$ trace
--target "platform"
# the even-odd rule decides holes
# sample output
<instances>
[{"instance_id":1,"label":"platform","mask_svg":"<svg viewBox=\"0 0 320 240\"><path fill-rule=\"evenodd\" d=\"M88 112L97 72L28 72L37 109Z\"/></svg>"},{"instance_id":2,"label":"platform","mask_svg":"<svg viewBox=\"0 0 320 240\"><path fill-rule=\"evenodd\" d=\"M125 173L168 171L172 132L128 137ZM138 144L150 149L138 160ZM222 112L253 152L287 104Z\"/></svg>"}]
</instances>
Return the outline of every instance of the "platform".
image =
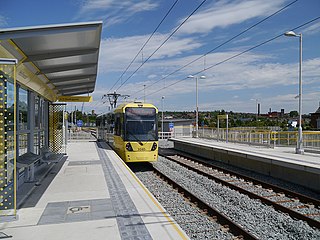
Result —
<instances>
[{"instance_id":1,"label":"platform","mask_svg":"<svg viewBox=\"0 0 320 240\"><path fill-rule=\"evenodd\" d=\"M7 239L22 240L57 240L61 239L90 240L110 239L114 240L149 239L189 239L186 235L131 171L114 152L103 143L98 143L94 141L78 141L69 143L67 149L68 159L58 168L52 168L50 173L36 187L19 210L17 221L0 222L0 232L13 237ZM46 185L46 179L54 176L52 182Z\"/></svg>"},{"instance_id":2,"label":"platform","mask_svg":"<svg viewBox=\"0 0 320 240\"><path fill-rule=\"evenodd\" d=\"M283 147L269 148L265 147L234 143L219 142L214 140L210 140L198 138L184 138L180 139L169 139L174 142L174 148L187 153L222 162L273 177L303 186L320 193L320 154L307 152L303 155L295 154L295 148Z\"/></svg>"}]
</instances>

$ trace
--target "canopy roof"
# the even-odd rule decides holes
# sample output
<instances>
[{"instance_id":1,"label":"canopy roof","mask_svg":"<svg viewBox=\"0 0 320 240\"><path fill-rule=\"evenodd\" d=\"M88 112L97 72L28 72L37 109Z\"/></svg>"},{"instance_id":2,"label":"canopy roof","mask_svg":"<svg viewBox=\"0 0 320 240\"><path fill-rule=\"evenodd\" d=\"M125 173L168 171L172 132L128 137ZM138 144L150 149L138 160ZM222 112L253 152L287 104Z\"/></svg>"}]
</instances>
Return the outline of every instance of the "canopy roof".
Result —
<instances>
[{"instance_id":1,"label":"canopy roof","mask_svg":"<svg viewBox=\"0 0 320 240\"><path fill-rule=\"evenodd\" d=\"M1 43L14 57L18 59L18 63L22 62L27 68L35 74L54 91L59 96L75 95L89 93L93 92L95 87L102 26L102 22L89 22L84 23L53 25L8 29L0 29L0 39Z\"/></svg>"}]
</instances>

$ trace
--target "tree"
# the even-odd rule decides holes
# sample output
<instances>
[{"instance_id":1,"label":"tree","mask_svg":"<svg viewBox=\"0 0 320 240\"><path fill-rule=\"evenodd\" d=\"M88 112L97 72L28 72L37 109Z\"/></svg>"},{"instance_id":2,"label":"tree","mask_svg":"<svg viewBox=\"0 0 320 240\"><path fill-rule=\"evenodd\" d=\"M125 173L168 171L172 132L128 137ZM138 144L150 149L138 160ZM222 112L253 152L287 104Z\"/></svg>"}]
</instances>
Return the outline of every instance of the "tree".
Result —
<instances>
[{"instance_id":1,"label":"tree","mask_svg":"<svg viewBox=\"0 0 320 240\"><path fill-rule=\"evenodd\" d=\"M297 117L299 115L297 111L290 111L289 116L292 117Z\"/></svg>"}]
</instances>

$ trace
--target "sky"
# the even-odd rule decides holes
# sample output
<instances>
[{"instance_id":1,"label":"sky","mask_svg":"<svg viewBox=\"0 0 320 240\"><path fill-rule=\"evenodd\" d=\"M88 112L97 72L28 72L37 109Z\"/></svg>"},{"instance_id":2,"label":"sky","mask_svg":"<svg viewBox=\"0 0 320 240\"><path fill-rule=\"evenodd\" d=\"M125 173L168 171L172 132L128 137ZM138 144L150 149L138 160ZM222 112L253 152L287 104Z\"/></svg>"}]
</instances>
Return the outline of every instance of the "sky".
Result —
<instances>
[{"instance_id":1,"label":"sky","mask_svg":"<svg viewBox=\"0 0 320 240\"><path fill-rule=\"evenodd\" d=\"M108 112L109 102L103 95L115 92L130 96L126 101L141 100L155 104L162 111L194 111L196 107L196 78L198 78L199 111L210 111L219 110L256 113L257 103L261 104L261 113L267 113L270 109L277 112L284 108L286 112L298 110L299 64L299 37L287 37L282 34L295 28L295 33L303 35L303 45L302 80L303 84L302 113L315 112L319 106L320 98L320 19L298 28L296 28L320 16L320 0L274 0L270 1L260 0L177 0L83 0L1 0L0 28L7 28L54 24L96 21L104 21L100 48L98 74L92 103L85 103L84 108L87 113L93 109L98 113ZM139 51L173 5L174 6L145 47ZM259 22L291 3L293 4L259 24ZM250 51L247 50L279 35L279 37ZM125 71L136 55L138 55L129 68ZM250 29L237 37L234 37L249 28ZM119 103L126 100L120 98Z\"/></svg>"}]
</instances>

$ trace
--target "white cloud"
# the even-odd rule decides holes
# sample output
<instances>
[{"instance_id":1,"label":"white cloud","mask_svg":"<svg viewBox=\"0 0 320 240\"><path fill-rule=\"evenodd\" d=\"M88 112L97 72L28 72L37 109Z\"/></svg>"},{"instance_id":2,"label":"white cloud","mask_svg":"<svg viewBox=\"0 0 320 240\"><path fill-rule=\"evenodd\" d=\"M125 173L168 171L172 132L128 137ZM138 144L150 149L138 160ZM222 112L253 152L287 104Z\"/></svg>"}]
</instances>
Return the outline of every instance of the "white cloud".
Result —
<instances>
[{"instance_id":1,"label":"white cloud","mask_svg":"<svg viewBox=\"0 0 320 240\"><path fill-rule=\"evenodd\" d=\"M134 15L140 12L149 11L153 10L157 8L159 4L157 3L153 3L152 0L124 0L120 1L116 0L86 0L82 5L75 19L106 19L105 22L104 27L106 27L124 22L130 18Z\"/></svg>"},{"instance_id":2,"label":"white cloud","mask_svg":"<svg viewBox=\"0 0 320 240\"><path fill-rule=\"evenodd\" d=\"M199 107L200 111L206 111L219 110L223 109L227 111L242 112L249 112L253 113L256 112L256 102L242 96L236 99L232 98L218 98L213 101L209 101L201 102L200 100ZM259 101L261 108L261 113L267 113L270 107L272 111L280 111L283 107L286 113L298 109L298 101L299 100L295 99L296 94L286 94L276 95L270 94L268 95L264 95ZM318 103L319 99L320 91L314 91L303 95L303 103L302 108L304 113L310 113L315 111L318 107ZM185 106L183 110L189 111L194 108L194 101L191 106ZM176 106L171 108L173 110L177 109L181 109ZM158 101L160 99L158 96Z\"/></svg>"},{"instance_id":3,"label":"white cloud","mask_svg":"<svg viewBox=\"0 0 320 240\"><path fill-rule=\"evenodd\" d=\"M308 27L304 30L303 29L303 34L307 34L309 35L316 34L320 32L320 22L318 22Z\"/></svg>"},{"instance_id":4,"label":"white cloud","mask_svg":"<svg viewBox=\"0 0 320 240\"><path fill-rule=\"evenodd\" d=\"M108 8L113 6L114 0L86 0L81 7L80 12L80 14L86 14L95 11Z\"/></svg>"},{"instance_id":5,"label":"white cloud","mask_svg":"<svg viewBox=\"0 0 320 240\"><path fill-rule=\"evenodd\" d=\"M208 78L199 80L199 90L200 94L230 92L229 100L225 100L221 103L214 101L214 106L218 106L235 111L240 108L250 110L247 103L242 103L243 94L248 91L255 92L255 96L245 97L249 99L254 97L263 99L264 105L278 108L294 108L297 101L293 98L297 95L298 83L298 64L282 64L269 61L275 61L272 56L268 56L251 53L212 69L208 70L204 73ZM179 99L187 95L194 94L195 88L195 79L187 79L176 84L172 84L201 69L201 63L196 63L184 71L180 76L176 75L171 76L155 84L161 77L155 79L139 78L139 82L130 82L121 89L121 91L132 96L133 98L137 97L141 99L143 96L143 90L142 85L147 84L146 92L148 100L155 101L160 98L164 94L169 97ZM308 91L310 96L310 92L320 91L315 87L319 81L320 71L318 67L320 63L320 58L316 58L304 61L303 66L303 81L304 91ZM148 68L150 71L161 68L169 70L176 69L192 59L196 58L196 55L191 57L164 61L161 60L154 62ZM236 53L231 53L215 53L207 56L207 62L218 62ZM310 106L320 100L318 95L314 94L309 98ZM284 92L291 91L291 93L277 96L274 96L274 89L280 90L282 87ZM206 100L208 105L213 106L211 98ZM206 107L206 103L203 103L202 109L211 109ZM313 110L306 108L306 112ZM181 104L185 104L180 99ZM162 90L160 90L165 87L169 87ZM176 105L177 109L181 107ZM307 94L305 98L307 102Z\"/></svg>"},{"instance_id":6,"label":"white cloud","mask_svg":"<svg viewBox=\"0 0 320 240\"><path fill-rule=\"evenodd\" d=\"M102 73L120 71L124 71L134 57L138 52L148 37L146 34L141 36L136 36L120 38L113 38L103 39L101 43L99 64L99 71ZM186 52L192 50L201 46L201 44L192 38L185 38L181 39L179 38L173 37L150 58L150 62L148 62L143 66L141 70L145 69L145 67L150 66L151 60L167 58L173 57ZM137 58L135 62L131 67L131 71L135 70L135 69L155 51L159 45L167 36L167 35L156 34L146 46ZM161 65L157 64L158 68ZM164 62L169 61L166 59Z\"/></svg>"},{"instance_id":7,"label":"white cloud","mask_svg":"<svg viewBox=\"0 0 320 240\"><path fill-rule=\"evenodd\" d=\"M148 77L147 75L148 79L153 79L158 77L158 75L154 74L150 74Z\"/></svg>"},{"instance_id":8,"label":"white cloud","mask_svg":"<svg viewBox=\"0 0 320 240\"><path fill-rule=\"evenodd\" d=\"M179 31L179 33L193 34L196 33L205 33L209 32L218 27L223 28L227 27L231 25L238 24L250 19L258 17L262 17L266 16L275 11L279 9L285 1L283 0L274 1L256 0L241 0L233 1L227 0L229 1L219 1L206 9L199 12L195 14L183 25Z\"/></svg>"}]
</instances>

